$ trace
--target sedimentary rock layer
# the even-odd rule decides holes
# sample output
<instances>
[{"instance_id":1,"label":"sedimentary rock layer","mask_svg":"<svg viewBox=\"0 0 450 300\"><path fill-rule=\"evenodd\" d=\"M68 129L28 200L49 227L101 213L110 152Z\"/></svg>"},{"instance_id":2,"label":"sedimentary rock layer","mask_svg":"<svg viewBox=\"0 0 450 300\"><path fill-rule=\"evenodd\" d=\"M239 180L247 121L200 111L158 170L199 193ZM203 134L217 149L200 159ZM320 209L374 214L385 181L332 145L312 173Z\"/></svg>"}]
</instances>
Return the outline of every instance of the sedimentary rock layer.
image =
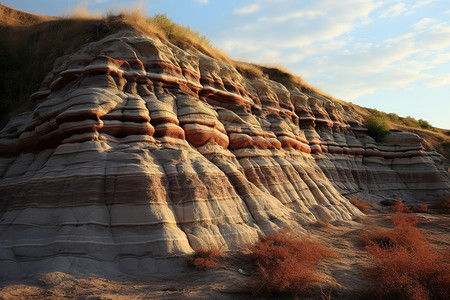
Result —
<instances>
[{"instance_id":1,"label":"sedimentary rock layer","mask_svg":"<svg viewBox=\"0 0 450 300\"><path fill-rule=\"evenodd\" d=\"M449 177L440 164L440 155L425 153L416 136L404 133L391 133L385 144L379 145L366 135L358 117L340 105L318 95L302 93L299 89L289 90L281 84L265 78L243 78L234 67L201 54L184 51L166 42L146 37L134 32L124 31L85 46L77 52L58 59L37 93L33 95L34 109L15 116L0 133L0 264L0 275L19 274L25 268L41 270L44 266L59 270L81 270L91 263L121 271L130 271L130 265L142 267L144 273L159 272L164 261L158 259L176 254L186 254L203 247L230 249L253 243L260 234L267 234L286 226L302 230L302 225L322 220L349 220L362 214L343 197L358 193L379 199L401 197L413 201L440 199L450 193Z\"/></svg>"}]
</instances>

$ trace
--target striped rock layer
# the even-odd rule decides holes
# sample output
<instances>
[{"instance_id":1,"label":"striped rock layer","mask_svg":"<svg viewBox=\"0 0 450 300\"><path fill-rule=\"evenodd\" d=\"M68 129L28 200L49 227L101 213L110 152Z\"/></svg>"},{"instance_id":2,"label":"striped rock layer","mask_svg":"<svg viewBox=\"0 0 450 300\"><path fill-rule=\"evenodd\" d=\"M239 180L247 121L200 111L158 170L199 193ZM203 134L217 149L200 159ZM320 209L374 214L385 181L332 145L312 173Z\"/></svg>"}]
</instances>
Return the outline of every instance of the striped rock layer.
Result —
<instances>
[{"instance_id":1,"label":"striped rock layer","mask_svg":"<svg viewBox=\"0 0 450 300\"><path fill-rule=\"evenodd\" d=\"M333 221L350 220L362 214L345 199L356 193L375 199L402 197L411 201L441 199L450 193L449 176L442 167L441 156L424 151L417 136L405 133L391 133L382 146L366 135L359 117L341 105L315 94L306 94L265 78L244 78L230 65L201 54L184 51L169 43L128 31L123 31L97 42L87 44L77 52L58 59L37 93L33 95L34 109L15 116L0 133L0 278L47 270L151 273L167 271L170 256L191 253L198 248L215 246L224 249L231 249L256 242L258 235L271 233L285 226L302 230L300 226L322 220Z\"/></svg>"}]
</instances>

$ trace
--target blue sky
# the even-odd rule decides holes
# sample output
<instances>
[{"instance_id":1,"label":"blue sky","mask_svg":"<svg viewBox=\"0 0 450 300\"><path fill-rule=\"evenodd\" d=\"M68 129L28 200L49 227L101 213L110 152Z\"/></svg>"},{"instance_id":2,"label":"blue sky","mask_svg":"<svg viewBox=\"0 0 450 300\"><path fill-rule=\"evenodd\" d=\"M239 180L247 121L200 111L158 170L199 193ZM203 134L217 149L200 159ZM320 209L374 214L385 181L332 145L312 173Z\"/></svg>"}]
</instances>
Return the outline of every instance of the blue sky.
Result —
<instances>
[{"instance_id":1,"label":"blue sky","mask_svg":"<svg viewBox=\"0 0 450 300\"><path fill-rule=\"evenodd\" d=\"M221 0L164 0L130 1L99 0L93 1L53 0L13 0L0 0L3 4L28 12L58 16L70 13L79 3L86 3L89 12L106 13L109 9L130 8L141 3L147 14L166 13L169 18L182 25L187 25L208 37L213 44L235 59L264 64L281 66L302 77L311 84L338 98L360 105L429 121L434 126L450 129L450 0L257 0L253 1Z\"/></svg>"}]
</instances>

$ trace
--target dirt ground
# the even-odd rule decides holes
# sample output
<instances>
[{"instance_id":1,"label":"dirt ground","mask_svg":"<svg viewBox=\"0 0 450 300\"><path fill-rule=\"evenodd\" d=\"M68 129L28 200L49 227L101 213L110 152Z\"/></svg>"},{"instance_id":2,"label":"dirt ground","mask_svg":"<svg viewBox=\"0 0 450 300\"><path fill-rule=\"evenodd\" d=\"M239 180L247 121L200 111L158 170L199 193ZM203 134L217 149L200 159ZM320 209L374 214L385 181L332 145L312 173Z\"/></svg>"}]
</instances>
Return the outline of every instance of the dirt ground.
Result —
<instances>
[{"instance_id":1,"label":"dirt ground","mask_svg":"<svg viewBox=\"0 0 450 300\"><path fill-rule=\"evenodd\" d=\"M109 279L96 277L92 275L78 276L55 272L46 274L37 274L20 282L0 282L0 299L105 299L231 299L267 299L260 296L253 296L252 292L246 285L250 274L254 274L256 270L249 257L247 250L231 251L227 253L222 267L203 271L190 268L178 275L165 278L142 278L138 279L124 278ZM338 259L326 262L319 266L328 283L314 289L311 296L301 299L365 299L368 285L361 275L362 267L369 261L363 245L359 239L360 233L375 224L384 227L392 227L390 220L394 213L384 210L371 213L356 222L340 222L324 227L308 226L309 236L313 239L318 239L328 247L333 247L339 255ZM450 250L450 215L436 214L415 214L419 220L418 228L422 231L437 250ZM278 295L275 299L284 299Z\"/></svg>"}]
</instances>

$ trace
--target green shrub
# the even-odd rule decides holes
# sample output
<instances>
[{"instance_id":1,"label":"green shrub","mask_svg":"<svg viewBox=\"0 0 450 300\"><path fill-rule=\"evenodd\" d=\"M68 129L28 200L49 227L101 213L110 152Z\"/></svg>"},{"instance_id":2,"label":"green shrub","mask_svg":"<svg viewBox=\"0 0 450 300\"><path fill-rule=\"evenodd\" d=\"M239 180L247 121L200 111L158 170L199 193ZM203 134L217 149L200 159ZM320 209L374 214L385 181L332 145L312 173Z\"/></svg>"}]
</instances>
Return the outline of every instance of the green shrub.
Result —
<instances>
[{"instance_id":1,"label":"green shrub","mask_svg":"<svg viewBox=\"0 0 450 300\"><path fill-rule=\"evenodd\" d=\"M368 108L366 108L372 118L386 118L387 116L388 115L384 112L380 111L376 109Z\"/></svg>"},{"instance_id":2,"label":"green shrub","mask_svg":"<svg viewBox=\"0 0 450 300\"><path fill-rule=\"evenodd\" d=\"M397 114L393 113L391 113L387 114L387 115L391 122L392 121L393 123L400 124L401 124L400 118Z\"/></svg>"},{"instance_id":3,"label":"green shrub","mask_svg":"<svg viewBox=\"0 0 450 300\"><path fill-rule=\"evenodd\" d=\"M365 122L364 126L368 129L367 134L373 138L376 140L374 141L381 142L384 138L384 136L388 133L390 128L385 119L386 118L380 117L369 117Z\"/></svg>"},{"instance_id":4,"label":"green shrub","mask_svg":"<svg viewBox=\"0 0 450 300\"><path fill-rule=\"evenodd\" d=\"M418 122L420 127L424 129L432 130L433 128L434 127L430 124L429 123L428 121L421 119L419 119Z\"/></svg>"},{"instance_id":5,"label":"green shrub","mask_svg":"<svg viewBox=\"0 0 450 300\"><path fill-rule=\"evenodd\" d=\"M413 127L418 128L420 127L419 122L412 117L411 116L407 116L407 117L400 118L400 119L405 126Z\"/></svg>"}]
</instances>

